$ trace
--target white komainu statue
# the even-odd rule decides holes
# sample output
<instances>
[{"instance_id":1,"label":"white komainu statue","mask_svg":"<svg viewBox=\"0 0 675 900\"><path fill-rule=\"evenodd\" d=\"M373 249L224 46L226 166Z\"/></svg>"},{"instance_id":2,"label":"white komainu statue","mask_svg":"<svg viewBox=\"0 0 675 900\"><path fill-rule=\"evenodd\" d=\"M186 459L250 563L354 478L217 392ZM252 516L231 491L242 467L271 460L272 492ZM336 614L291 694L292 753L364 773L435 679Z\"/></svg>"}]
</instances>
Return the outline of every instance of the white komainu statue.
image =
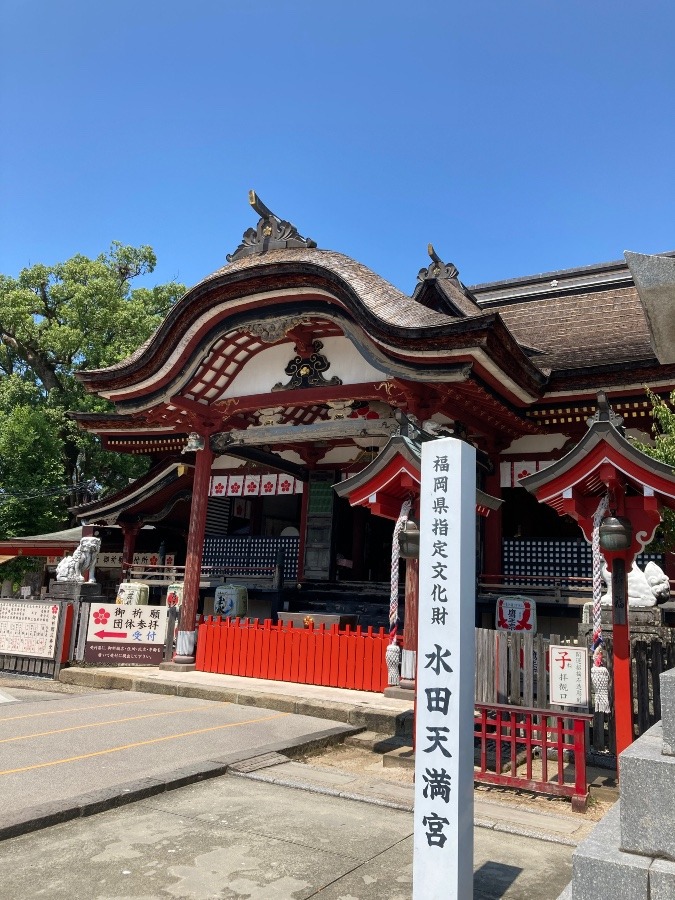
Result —
<instances>
[{"instance_id":1,"label":"white komainu statue","mask_svg":"<svg viewBox=\"0 0 675 900\"><path fill-rule=\"evenodd\" d=\"M89 571L89 583L95 583L95 567L97 556L100 550L101 542L100 538L94 537L83 537L71 556L66 556L58 563L56 571L56 582L83 583L84 579L83 572Z\"/></svg>"},{"instance_id":2,"label":"white komainu statue","mask_svg":"<svg viewBox=\"0 0 675 900\"><path fill-rule=\"evenodd\" d=\"M646 566L643 572L635 562L628 574L628 604L630 608L647 608L668 600L670 596L670 586L668 578L660 567L651 560ZM602 571L602 576L608 586L607 592L602 599L602 606L611 606L612 600L611 575L603 562Z\"/></svg>"}]
</instances>

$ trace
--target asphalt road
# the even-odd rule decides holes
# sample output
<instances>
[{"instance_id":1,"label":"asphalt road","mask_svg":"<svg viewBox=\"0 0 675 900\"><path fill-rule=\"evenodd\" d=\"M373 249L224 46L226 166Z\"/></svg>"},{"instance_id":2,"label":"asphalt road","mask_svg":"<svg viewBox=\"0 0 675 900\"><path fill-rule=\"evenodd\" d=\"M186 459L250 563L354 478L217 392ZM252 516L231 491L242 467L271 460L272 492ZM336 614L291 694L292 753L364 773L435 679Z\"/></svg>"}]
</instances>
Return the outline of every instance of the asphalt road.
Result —
<instances>
[{"instance_id":1,"label":"asphalt road","mask_svg":"<svg viewBox=\"0 0 675 900\"><path fill-rule=\"evenodd\" d=\"M52 808L88 795L109 792L144 779L167 780L210 762L229 762L273 750L282 750L331 731L351 731L344 724L282 712L213 701L122 691L101 691L72 694L53 694L3 687L1 691L5 701L0 703L0 825L39 806Z\"/></svg>"},{"instance_id":2,"label":"asphalt road","mask_svg":"<svg viewBox=\"0 0 675 900\"><path fill-rule=\"evenodd\" d=\"M342 798L325 796L228 775L149 798L128 806L0 842L0 900L160 900L164 898L282 900L410 900L412 889L412 814ZM474 900L555 900L570 879L572 847L475 828Z\"/></svg>"}]
</instances>

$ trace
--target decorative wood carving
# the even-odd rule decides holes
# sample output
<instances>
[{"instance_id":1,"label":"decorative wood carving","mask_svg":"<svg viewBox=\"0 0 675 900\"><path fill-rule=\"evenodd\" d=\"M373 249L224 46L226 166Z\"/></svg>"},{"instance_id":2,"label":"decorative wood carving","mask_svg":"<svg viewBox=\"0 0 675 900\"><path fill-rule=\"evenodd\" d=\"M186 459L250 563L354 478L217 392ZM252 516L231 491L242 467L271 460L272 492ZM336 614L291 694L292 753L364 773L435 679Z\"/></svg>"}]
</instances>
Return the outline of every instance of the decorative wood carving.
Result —
<instances>
[{"instance_id":1,"label":"decorative wood carving","mask_svg":"<svg viewBox=\"0 0 675 900\"><path fill-rule=\"evenodd\" d=\"M264 343L272 344L277 342L284 338L291 330L302 324L310 324L301 317L293 317L282 319L270 320L252 323L242 327L239 331L247 332L256 336Z\"/></svg>"},{"instance_id":2,"label":"decorative wood carving","mask_svg":"<svg viewBox=\"0 0 675 900\"><path fill-rule=\"evenodd\" d=\"M457 279L459 273L457 268L451 263L445 264L437 254L431 242L428 246L428 253L432 261L428 267L420 269L417 277L420 282L432 279Z\"/></svg>"},{"instance_id":3,"label":"decorative wood carving","mask_svg":"<svg viewBox=\"0 0 675 900\"><path fill-rule=\"evenodd\" d=\"M249 191L249 202L252 207L260 216L257 227L247 229L244 233L240 244L233 253L227 255L227 261L231 262L250 255L259 254L275 249L298 248L316 248L316 242L309 238L302 237L293 224L278 217L258 198L254 191Z\"/></svg>"},{"instance_id":4,"label":"decorative wood carving","mask_svg":"<svg viewBox=\"0 0 675 900\"><path fill-rule=\"evenodd\" d=\"M323 347L322 341L315 340L312 344L313 352L310 356L295 356L285 368L285 373L290 376L290 380L287 384L277 383L271 390L278 391L292 389L316 387L341 385L342 381L336 375L330 379L324 379L323 373L331 366L325 355L319 353Z\"/></svg>"}]
</instances>

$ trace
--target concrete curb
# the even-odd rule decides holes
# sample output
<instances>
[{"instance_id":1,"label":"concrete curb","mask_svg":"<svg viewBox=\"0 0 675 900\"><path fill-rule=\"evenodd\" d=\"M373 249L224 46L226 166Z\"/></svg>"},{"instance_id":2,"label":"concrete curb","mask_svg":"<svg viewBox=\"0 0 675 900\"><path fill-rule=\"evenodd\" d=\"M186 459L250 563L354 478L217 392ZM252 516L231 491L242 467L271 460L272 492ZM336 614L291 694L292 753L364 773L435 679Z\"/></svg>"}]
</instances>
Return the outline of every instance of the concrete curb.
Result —
<instances>
[{"instance_id":1,"label":"concrete curb","mask_svg":"<svg viewBox=\"0 0 675 900\"><path fill-rule=\"evenodd\" d=\"M162 681L125 674L100 673L93 669L84 669L73 667L60 670L59 680L63 683L107 690L127 690L231 703L344 722L360 730L367 730L385 734L412 735L413 711L400 712L383 708L365 708L341 701L311 699L306 697L295 699L287 696L253 690L229 689L225 687L191 685L178 681Z\"/></svg>"},{"instance_id":2,"label":"concrete curb","mask_svg":"<svg viewBox=\"0 0 675 900\"><path fill-rule=\"evenodd\" d=\"M30 807L18 812L0 816L0 841L39 830L74 819L97 814L207 779L218 777L226 774L231 766L266 753L280 753L290 758L301 753L340 742L357 730L353 726L345 725L326 729L308 738L301 737L285 742L280 742L230 754L222 759L202 761L176 770L164 778L143 778L46 804Z\"/></svg>"},{"instance_id":3,"label":"concrete curb","mask_svg":"<svg viewBox=\"0 0 675 900\"><path fill-rule=\"evenodd\" d=\"M326 796L331 796L412 813L413 805L409 803L399 802L348 791L343 791L306 782L298 781L261 774L257 772L244 772L233 770L228 773L229 775L304 791ZM530 830L514 824L494 821L477 816L474 819L474 826L494 831L532 838L546 842L576 847L580 842L571 838L541 831Z\"/></svg>"}]
</instances>

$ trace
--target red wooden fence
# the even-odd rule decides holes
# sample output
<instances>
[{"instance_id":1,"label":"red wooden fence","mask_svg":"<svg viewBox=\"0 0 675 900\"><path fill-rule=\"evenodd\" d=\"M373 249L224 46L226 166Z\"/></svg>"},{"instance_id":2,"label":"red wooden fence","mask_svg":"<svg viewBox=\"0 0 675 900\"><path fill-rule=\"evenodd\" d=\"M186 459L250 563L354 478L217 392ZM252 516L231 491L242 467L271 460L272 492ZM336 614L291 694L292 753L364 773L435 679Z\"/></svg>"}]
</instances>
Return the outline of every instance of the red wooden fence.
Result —
<instances>
[{"instance_id":1,"label":"red wooden fence","mask_svg":"<svg viewBox=\"0 0 675 900\"><path fill-rule=\"evenodd\" d=\"M198 626L196 669L201 671L291 682L382 692L387 685L387 672L385 657L389 636L382 628L375 632L371 627L363 631L360 626L352 631L348 626L341 632L337 626L296 628L290 623L273 625L270 620L226 619L209 617Z\"/></svg>"},{"instance_id":2,"label":"red wooden fence","mask_svg":"<svg viewBox=\"0 0 675 900\"><path fill-rule=\"evenodd\" d=\"M586 728L594 716L585 714L501 705L476 703L474 717L474 778L476 782L494 784L542 793L571 797L573 808L584 810L589 796L586 775Z\"/></svg>"}]
</instances>

